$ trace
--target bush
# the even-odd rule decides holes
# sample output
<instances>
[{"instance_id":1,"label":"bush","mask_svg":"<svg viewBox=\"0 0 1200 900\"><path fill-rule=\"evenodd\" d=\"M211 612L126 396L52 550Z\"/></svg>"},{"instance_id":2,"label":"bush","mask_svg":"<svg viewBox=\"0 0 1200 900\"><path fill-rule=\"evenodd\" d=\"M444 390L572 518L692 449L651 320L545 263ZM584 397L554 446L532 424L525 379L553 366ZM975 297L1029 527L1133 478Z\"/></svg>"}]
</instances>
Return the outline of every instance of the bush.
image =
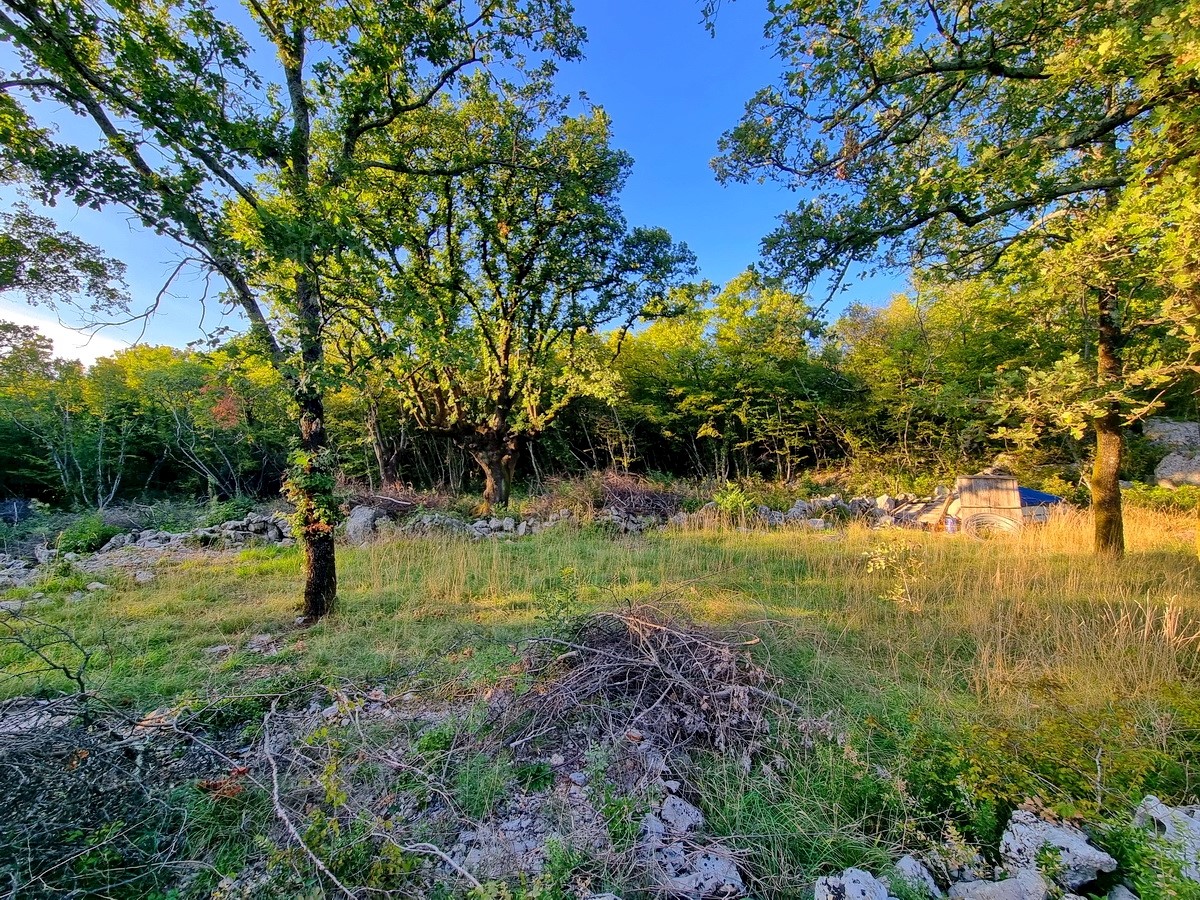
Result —
<instances>
[{"instance_id":1,"label":"bush","mask_svg":"<svg viewBox=\"0 0 1200 900\"><path fill-rule=\"evenodd\" d=\"M1166 512L1193 512L1200 508L1200 486L1186 485L1176 488L1171 488L1154 485L1136 483L1123 491L1123 497L1130 505Z\"/></svg>"},{"instance_id":2,"label":"bush","mask_svg":"<svg viewBox=\"0 0 1200 900\"><path fill-rule=\"evenodd\" d=\"M122 529L105 523L99 514L94 514L82 518L68 526L59 534L57 545L62 552L88 553L97 551L115 536L122 533Z\"/></svg>"},{"instance_id":3,"label":"bush","mask_svg":"<svg viewBox=\"0 0 1200 900\"><path fill-rule=\"evenodd\" d=\"M254 510L254 501L246 497L238 497L223 501L214 501L208 505L201 520L201 527L220 525L226 522L244 518L248 514Z\"/></svg>"}]
</instances>

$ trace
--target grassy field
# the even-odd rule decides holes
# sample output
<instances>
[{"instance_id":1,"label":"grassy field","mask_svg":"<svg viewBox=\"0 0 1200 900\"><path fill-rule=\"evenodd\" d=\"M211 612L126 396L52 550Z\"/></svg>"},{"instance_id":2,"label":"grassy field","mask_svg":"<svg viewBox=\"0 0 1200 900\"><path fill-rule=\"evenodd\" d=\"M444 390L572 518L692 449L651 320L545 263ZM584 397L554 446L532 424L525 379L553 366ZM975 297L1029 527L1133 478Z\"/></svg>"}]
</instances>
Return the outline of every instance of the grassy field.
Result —
<instances>
[{"instance_id":1,"label":"grassy field","mask_svg":"<svg viewBox=\"0 0 1200 900\"><path fill-rule=\"evenodd\" d=\"M92 578L67 573L37 586L51 598L36 615L67 630L91 651L88 687L139 712L193 698L252 692L310 681L364 685L422 683L449 697L472 696L514 676L521 639L546 630L558 616L650 603L682 622L762 638L754 651L779 681L776 689L831 725L838 737L812 750L781 722L775 751L792 762L746 768L714 752L696 760L697 791L713 828L746 851L765 891L835 866L880 862L897 849L957 834L986 846L995 840L1011 807L1026 800L1093 821L1120 821L1147 792L1169 801L1194 801L1200 789L1200 588L1191 519L1132 508L1128 513L1129 555L1118 563L1091 556L1089 521L1079 513L991 541L854 526L839 533L700 528L621 539L592 528L553 531L515 542L415 539L342 550L340 605L334 617L302 631L293 626L300 563L294 550L251 551L179 564L145 587L122 583L73 603L68 596ZM266 658L246 648L251 636L273 634L284 652ZM19 647L0 647L0 664L19 671ZM3 683L9 695L30 690L20 679ZM236 650L222 656L205 650L224 643Z\"/></svg>"}]
</instances>

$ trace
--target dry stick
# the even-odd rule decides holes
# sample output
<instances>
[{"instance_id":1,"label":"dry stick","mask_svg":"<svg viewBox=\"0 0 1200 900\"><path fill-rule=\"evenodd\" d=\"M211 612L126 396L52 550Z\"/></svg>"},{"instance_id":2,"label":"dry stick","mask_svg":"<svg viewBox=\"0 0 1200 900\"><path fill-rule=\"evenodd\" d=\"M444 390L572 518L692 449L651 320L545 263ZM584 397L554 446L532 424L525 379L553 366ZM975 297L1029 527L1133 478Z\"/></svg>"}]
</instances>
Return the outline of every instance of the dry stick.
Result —
<instances>
[{"instance_id":1,"label":"dry stick","mask_svg":"<svg viewBox=\"0 0 1200 900\"><path fill-rule=\"evenodd\" d=\"M439 858L476 889L482 889L483 885L470 873L439 848L432 844L424 843L409 845L401 844L388 834L376 832L376 836L384 838L403 851L414 853L434 856Z\"/></svg>"},{"instance_id":2,"label":"dry stick","mask_svg":"<svg viewBox=\"0 0 1200 900\"><path fill-rule=\"evenodd\" d=\"M324 875L350 900L358 900L357 895L343 884L329 869L307 844L290 818L282 802L279 791L278 767L270 748L269 720L279 704L276 697L263 720L263 729L264 733L263 750L271 770L272 800L274 811L296 843L310 859L317 869Z\"/></svg>"}]
</instances>

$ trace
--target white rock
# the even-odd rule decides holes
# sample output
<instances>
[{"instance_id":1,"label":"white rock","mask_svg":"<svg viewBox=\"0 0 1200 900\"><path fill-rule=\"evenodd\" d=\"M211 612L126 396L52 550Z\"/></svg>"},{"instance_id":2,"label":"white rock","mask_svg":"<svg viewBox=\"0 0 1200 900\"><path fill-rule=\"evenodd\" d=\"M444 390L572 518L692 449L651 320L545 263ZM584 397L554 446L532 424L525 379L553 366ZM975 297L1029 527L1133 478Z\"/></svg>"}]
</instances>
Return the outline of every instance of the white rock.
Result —
<instances>
[{"instance_id":1,"label":"white rock","mask_svg":"<svg viewBox=\"0 0 1200 900\"><path fill-rule=\"evenodd\" d=\"M107 590L109 586L107 584L99 582L91 582L86 585L86 590L90 592L95 592Z\"/></svg>"},{"instance_id":2,"label":"white rock","mask_svg":"<svg viewBox=\"0 0 1200 900\"><path fill-rule=\"evenodd\" d=\"M663 822L672 833L682 835L703 825L704 821L704 815L698 808L677 796L671 795L663 801L660 816Z\"/></svg>"},{"instance_id":3,"label":"white rock","mask_svg":"<svg viewBox=\"0 0 1200 900\"><path fill-rule=\"evenodd\" d=\"M997 882L985 881L975 881L960 883L951 886L948 896L954 900L1045 900L1050 894L1050 884L1036 871L1025 870L1017 873L1015 877Z\"/></svg>"},{"instance_id":4,"label":"white rock","mask_svg":"<svg viewBox=\"0 0 1200 900\"><path fill-rule=\"evenodd\" d=\"M1200 881L1200 807L1170 807L1160 801L1156 796L1147 796L1138 807L1134 819L1136 825L1152 828L1170 844L1174 845L1174 853L1183 865L1182 874L1189 879Z\"/></svg>"},{"instance_id":5,"label":"white rock","mask_svg":"<svg viewBox=\"0 0 1200 900\"><path fill-rule=\"evenodd\" d=\"M345 533L348 540L354 544L362 544L367 542L375 532L375 524L380 515L378 511L370 507L364 506L356 506L350 513L345 522Z\"/></svg>"},{"instance_id":6,"label":"white rock","mask_svg":"<svg viewBox=\"0 0 1200 900\"><path fill-rule=\"evenodd\" d=\"M737 868L731 860L708 851L688 858L689 871L671 876L662 884L666 891L677 896L695 898L729 896L738 896L745 893L745 887Z\"/></svg>"},{"instance_id":7,"label":"white rock","mask_svg":"<svg viewBox=\"0 0 1200 900\"><path fill-rule=\"evenodd\" d=\"M932 897L942 897L943 893L929 869L921 862L909 853L896 862L895 866L897 877Z\"/></svg>"},{"instance_id":8,"label":"white rock","mask_svg":"<svg viewBox=\"0 0 1200 900\"><path fill-rule=\"evenodd\" d=\"M1094 881L1100 873L1114 872L1118 862L1110 855L1092 846L1084 832L1074 826L1047 822L1027 810L1017 810L1012 816L1001 840L1000 855L1006 866L1013 872L1038 869L1038 854L1045 848L1056 849L1061 864L1053 876L1061 885L1072 890Z\"/></svg>"},{"instance_id":9,"label":"white rock","mask_svg":"<svg viewBox=\"0 0 1200 900\"><path fill-rule=\"evenodd\" d=\"M814 888L814 900L888 900L889 894L887 886L866 871L855 868L845 869L841 875L827 876L817 879Z\"/></svg>"},{"instance_id":10,"label":"white rock","mask_svg":"<svg viewBox=\"0 0 1200 900\"><path fill-rule=\"evenodd\" d=\"M1185 485L1200 485L1200 456L1179 452L1172 452L1160 461L1155 470L1155 479L1160 486L1173 488Z\"/></svg>"}]
</instances>

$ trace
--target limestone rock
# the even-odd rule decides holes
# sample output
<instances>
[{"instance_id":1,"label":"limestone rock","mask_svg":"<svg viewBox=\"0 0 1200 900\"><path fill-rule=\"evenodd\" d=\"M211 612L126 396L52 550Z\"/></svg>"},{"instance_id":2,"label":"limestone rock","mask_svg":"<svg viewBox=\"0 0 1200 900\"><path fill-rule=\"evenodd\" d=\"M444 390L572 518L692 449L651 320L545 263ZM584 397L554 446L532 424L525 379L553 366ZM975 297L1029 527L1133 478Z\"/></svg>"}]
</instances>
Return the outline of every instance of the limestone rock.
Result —
<instances>
[{"instance_id":1,"label":"limestone rock","mask_svg":"<svg viewBox=\"0 0 1200 900\"><path fill-rule=\"evenodd\" d=\"M352 509L345 523L345 531L347 539L354 544L364 544L375 534L375 526L380 514L377 510L366 506L358 506Z\"/></svg>"},{"instance_id":2,"label":"limestone rock","mask_svg":"<svg viewBox=\"0 0 1200 900\"><path fill-rule=\"evenodd\" d=\"M887 886L866 871L855 868L845 869L841 875L827 876L817 879L814 889L814 900L888 900L889 894Z\"/></svg>"},{"instance_id":3,"label":"limestone rock","mask_svg":"<svg viewBox=\"0 0 1200 900\"><path fill-rule=\"evenodd\" d=\"M942 897L943 893L933 875L927 867L912 855L908 853L895 863L896 877L921 890L931 897Z\"/></svg>"},{"instance_id":4,"label":"limestone rock","mask_svg":"<svg viewBox=\"0 0 1200 900\"><path fill-rule=\"evenodd\" d=\"M1183 865L1182 874L1189 879L1200 881L1200 807L1170 807L1160 801L1156 796L1147 796L1138 807L1134 819L1135 824L1153 829L1175 848L1175 854Z\"/></svg>"},{"instance_id":5,"label":"limestone rock","mask_svg":"<svg viewBox=\"0 0 1200 900\"><path fill-rule=\"evenodd\" d=\"M1057 850L1061 865L1053 876L1063 887L1073 890L1094 881L1100 873L1114 872L1118 862L1107 853L1092 846L1083 832L1075 826L1046 822L1027 810L1017 810L1012 816L1001 840L1000 855L1006 866L1014 872L1024 870L1036 871L1038 867L1037 855L1046 847Z\"/></svg>"},{"instance_id":6,"label":"limestone rock","mask_svg":"<svg viewBox=\"0 0 1200 900\"><path fill-rule=\"evenodd\" d=\"M949 892L950 900L1047 900L1050 894L1050 885L1037 871L1026 870L1017 873L1014 877L997 882L985 881L973 881L952 885Z\"/></svg>"},{"instance_id":7,"label":"limestone rock","mask_svg":"<svg viewBox=\"0 0 1200 900\"><path fill-rule=\"evenodd\" d=\"M1200 485L1200 457L1180 452L1172 452L1159 462L1155 469L1155 480L1161 486L1174 488L1184 485Z\"/></svg>"},{"instance_id":8,"label":"limestone rock","mask_svg":"<svg viewBox=\"0 0 1200 900\"><path fill-rule=\"evenodd\" d=\"M729 859L707 850L687 859L688 871L667 878L663 883L663 888L669 893L682 897L697 898L742 896L745 892L745 886L735 864Z\"/></svg>"},{"instance_id":9,"label":"limestone rock","mask_svg":"<svg viewBox=\"0 0 1200 900\"><path fill-rule=\"evenodd\" d=\"M683 835L702 826L704 822L703 813L696 807L679 797L672 795L664 800L660 814L661 820L671 832L677 835Z\"/></svg>"}]
</instances>

